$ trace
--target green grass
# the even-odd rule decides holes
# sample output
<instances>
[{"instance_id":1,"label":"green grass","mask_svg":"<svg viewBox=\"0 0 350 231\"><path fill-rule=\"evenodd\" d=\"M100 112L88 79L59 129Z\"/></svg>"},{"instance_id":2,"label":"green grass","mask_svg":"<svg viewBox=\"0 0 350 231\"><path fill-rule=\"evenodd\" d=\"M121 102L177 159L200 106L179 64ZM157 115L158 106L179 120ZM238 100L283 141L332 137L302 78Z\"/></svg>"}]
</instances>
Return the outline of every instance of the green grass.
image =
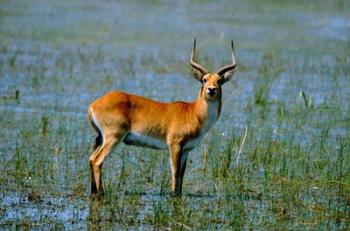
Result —
<instances>
[{"instance_id":1,"label":"green grass","mask_svg":"<svg viewBox=\"0 0 350 231\"><path fill-rule=\"evenodd\" d=\"M0 12L0 159L0 225L6 229L164 229L187 230L238 229L347 230L350 224L350 118L350 80L349 41L348 37L349 5L346 1L338 0L333 4L315 2L299 3L272 1L262 3L255 1L213 3L209 1L194 1L185 5L159 2L140 3L88 2L53 1L39 6L36 2L2 1ZM212 71L229 61L229 43L232 38L235 43L238 68L233 79L224 86L223 111L220 119L198 148L190 153L184 181L184 195L180 198L171 197L171 176L167 152L120 145L105 161L103 170L106 195L100 200L89 199L90 187L88 161L95 135L87 121L86 109L90 102L110 90L119 89L164 101L181 100L190 101L195 99L200 86L190 75L188 60L194 35L198 41L198 59Z\"/></svg>"}]
</instances>

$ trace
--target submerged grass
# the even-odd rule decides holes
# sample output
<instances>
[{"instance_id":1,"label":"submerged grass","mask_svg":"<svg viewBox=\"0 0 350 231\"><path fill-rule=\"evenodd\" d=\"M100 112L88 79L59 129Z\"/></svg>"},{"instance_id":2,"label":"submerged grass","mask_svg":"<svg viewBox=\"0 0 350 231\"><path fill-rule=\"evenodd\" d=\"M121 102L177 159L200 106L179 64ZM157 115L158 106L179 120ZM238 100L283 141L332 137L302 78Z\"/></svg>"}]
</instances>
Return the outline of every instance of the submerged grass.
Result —
<instances>
[{"instance_id":1,"label":"submerged grass","mask_svg":"<svg viewBox=\"0 0 350 231\"><path fill-rule=\"evenodd\" d=\"M347 34L349 18L342 8L322 6L316 2L307 2L305 10L296 4L271 1L264 3L263 14L257 10L260 4L250 0L243 4L229 2L217 3L198 1L187 5L128 3L47 3L44 11L39 12L36 3L23 5L6 2L0 12L0 123L2 128L0 150L0 225L6 229L172 229L180 230L217 229L349 229L350 221L350 120L349 43ZM109 90L119 89L165 101L176 100L193 100L199 88L198 83L189 77L187 65L188 53L195 32L199 40L198 58L209 67L216 67L227 61L226 46L231 37L235 40L239 65L235 80L224 86L224 103L221 118L199 147L190 153L182 198L172 198L170 191L170 169L166 152L137 148L121 145L108 157L103 167L105 196L99 200L89 198L89 170L88 161L94 136L86 118L86 108L90 102ZM68 26L73 19L68 8L79 12L83 26L91 18L98 21L88 34L86 27ZM222 13L220 17L209 19L191 12L199 7L205 12L215 10ZM141 22L127 12L145 12L145 6L151 13ZM151 30L141 36L139 27L136 22ZM170 21L157 21L154 15L166 16ZM337 5L348 6L345 1L338 0ZM119 23L119 18L129 18L125 23ZM184 32L192 31L179 39ZM33 29L35 23L41 26Z\"/></svg>"}]
</instances>

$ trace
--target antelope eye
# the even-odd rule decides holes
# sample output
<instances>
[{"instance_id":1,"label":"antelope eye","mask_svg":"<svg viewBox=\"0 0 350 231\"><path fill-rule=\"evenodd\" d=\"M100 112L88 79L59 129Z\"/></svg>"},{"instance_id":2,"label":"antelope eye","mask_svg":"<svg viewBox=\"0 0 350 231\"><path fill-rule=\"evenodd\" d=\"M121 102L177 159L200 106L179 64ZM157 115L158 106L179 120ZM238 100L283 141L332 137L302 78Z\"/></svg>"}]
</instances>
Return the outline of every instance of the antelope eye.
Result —
<instances>
[{"instance_id":1,"label":"antelope eye","mask_svg":"<svg viewBox=\"0 0 350 231\"><path fill-rule=\"evenodd\" d=\"M206 83L207 81L207 79L203 79L203 83Z\"/></svg>"},{"instance_id":2,"label":"antelope eye","mask_svg":"<svg viewBox=\"0 0 350 231\"><path fill-rule=\"evenodd\" d=\"M218 81L217 79L217 83L220 85L222 85L224 83L223 79L219 79Z\"/></svg>"}]
</instances>

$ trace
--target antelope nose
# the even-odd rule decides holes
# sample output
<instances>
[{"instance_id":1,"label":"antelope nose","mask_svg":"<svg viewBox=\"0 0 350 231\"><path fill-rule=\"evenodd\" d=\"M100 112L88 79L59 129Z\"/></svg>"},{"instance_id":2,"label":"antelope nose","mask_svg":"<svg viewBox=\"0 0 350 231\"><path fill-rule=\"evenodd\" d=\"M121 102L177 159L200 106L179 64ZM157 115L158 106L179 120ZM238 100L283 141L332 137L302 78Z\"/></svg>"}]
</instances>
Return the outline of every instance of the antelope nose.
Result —
<instances>
[{"instance_id":1,"label":"antelope nose","mask_svg":"<svg viewBox=\"0 0 350 231\"><path fill-rule=\"evenodd\" d=\"M212 96L216 94L216 87L208 87L208 93L211 97Z\"/></svg>"}]
</instances>

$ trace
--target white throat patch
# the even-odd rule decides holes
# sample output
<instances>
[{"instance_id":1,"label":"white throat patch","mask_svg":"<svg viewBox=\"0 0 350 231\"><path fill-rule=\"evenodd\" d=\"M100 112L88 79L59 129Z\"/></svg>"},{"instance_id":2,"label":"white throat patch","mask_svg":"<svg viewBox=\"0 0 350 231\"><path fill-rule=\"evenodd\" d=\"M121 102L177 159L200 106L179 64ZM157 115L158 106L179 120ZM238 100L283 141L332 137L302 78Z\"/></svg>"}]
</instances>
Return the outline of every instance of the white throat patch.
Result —
<instances>
[{"instance_id":1,"label":"white throat patch","mask_svg":"<svg viewBox=\"0 0 350 231\"><path fill-rule=\"evenodd\" d=\"M199 136L195 138L188 141L184 147L184 149L190 150L198 146L202 139L209 130L215 123L218 119L218 102L214 101L215 102L209 102L208 105L208 109L207 107L208 112L206 120L200 132Z\"/></svg>"},{"instance_id":2,"label":"white throat patch","mask_svg":"<svg viewBox=\"0 0 350 231\"><path fill-rule=\"evenodd\" d=\"M218 102L216 101L210 102L209 100L207 109L208 111L207 118L203 127L202 132L205 133L213 126L218 119Z\"/></svg>"}]
</instances>

